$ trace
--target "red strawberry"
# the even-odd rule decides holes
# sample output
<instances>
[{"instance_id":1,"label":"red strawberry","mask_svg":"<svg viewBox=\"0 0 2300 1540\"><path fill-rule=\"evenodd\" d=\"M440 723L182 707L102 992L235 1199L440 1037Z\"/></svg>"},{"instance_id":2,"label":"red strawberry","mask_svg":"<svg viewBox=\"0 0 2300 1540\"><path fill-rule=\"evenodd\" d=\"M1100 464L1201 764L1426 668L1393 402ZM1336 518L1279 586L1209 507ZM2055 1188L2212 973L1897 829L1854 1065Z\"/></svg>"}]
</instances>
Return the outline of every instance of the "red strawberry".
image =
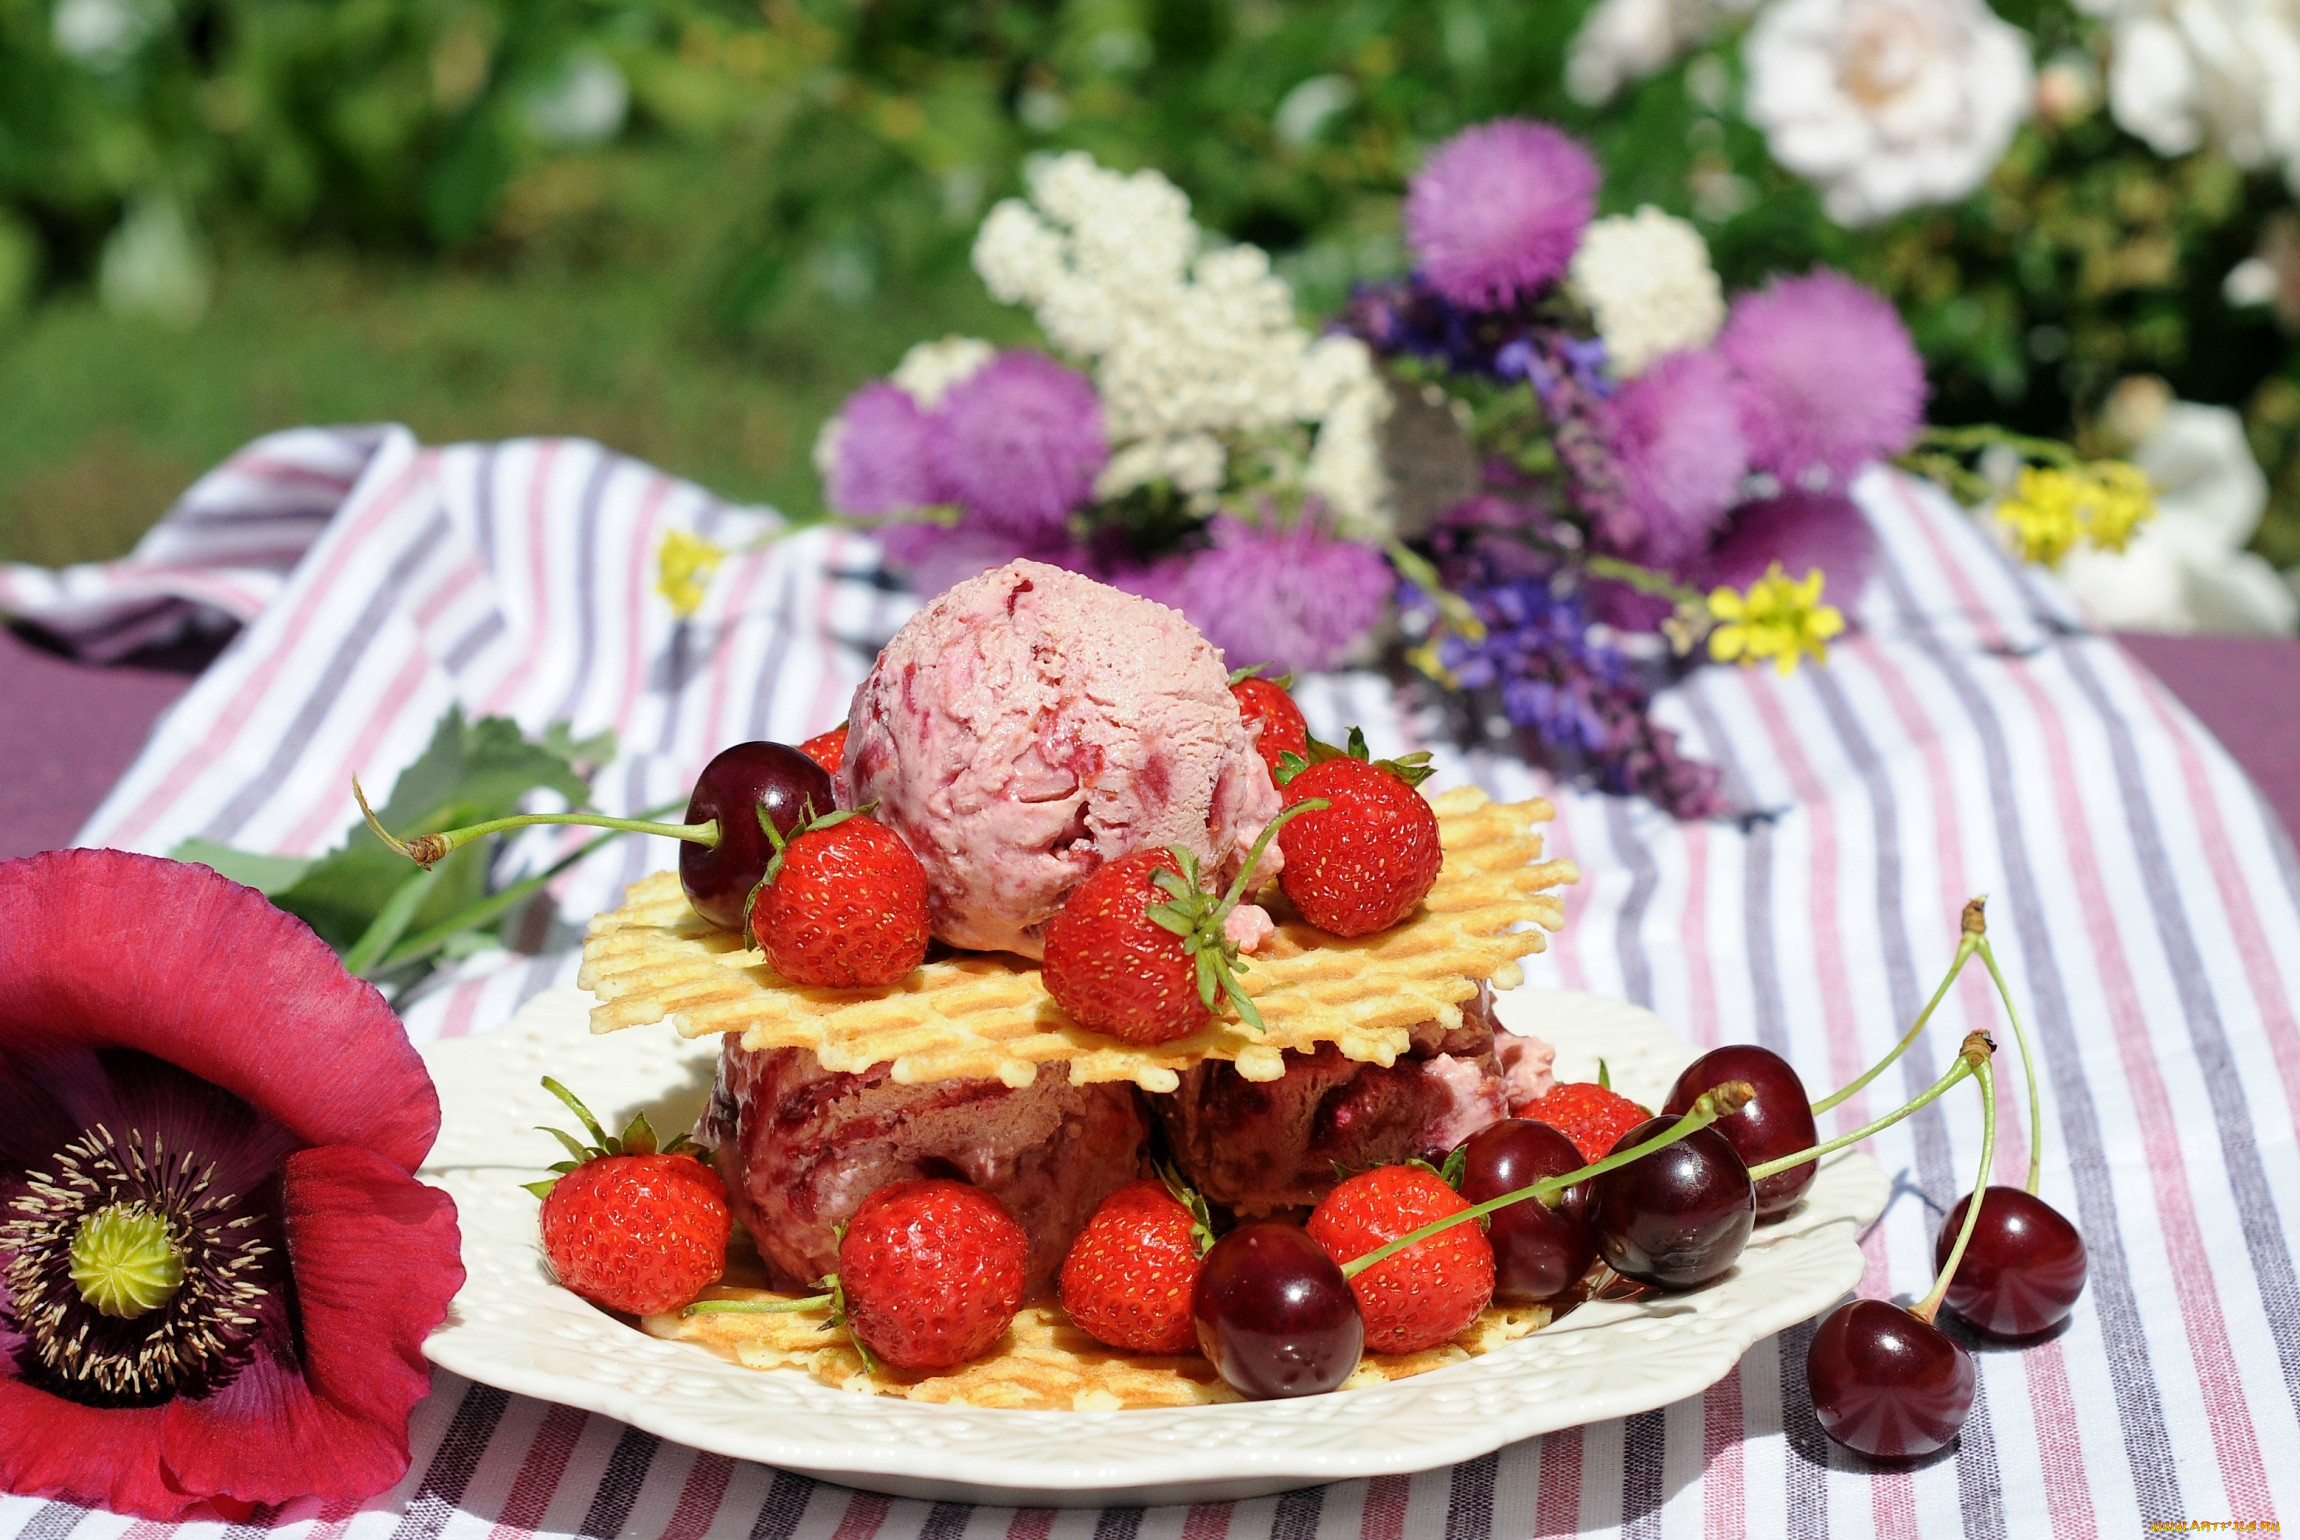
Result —
<instances>
[{"instance_id":1,"label":"red strawberry","mask_svg":"<svg viewBox=\"0 0 2300 1540\"><path fill-rule=\"evenodd\" d=\"M840 1241L836 1280L848 1324L858 1342L889 1365L912 1370L942 1370L980 1356L1001 1338L1022 1302L1028 1246L1023 1230L996 1198L978 1188L950 1179L896 1181L871 1193L856 1210Z\"/></svg>"},{"instance_id":2,"label":"red strawberry","mask_svg":"<svg viewBox=\"0 0 2300 1540\"><path fill-rule=\"evenodd\" d=\"M589 1146L556 1129L549 1130L574 1157L551 1167L561 1175L528 1187L544 1200L539 1222L546 1256L558 1282L595 1304L636 1315L658 1314L685 1306L723 1275L732 1223L726 1190L719 1176L683 1136L660 1148L643 1114L634 1117L619 1139L607 1135L584 1105L556 1081L546 1076L542 1083L574 1111L597 1143Z\"/></svg>"},{"instance_id":3,"label":"red strawberry","mask_svg":"<svg viewBox=\"0 0 2300 1540\"><path fill-rule=\"evenodd\" d=\"M1289 823L1278 840L1285 859L1278 880L1283 893L1310 924L1337 936L1356 937L1386 929L1404 919L1434 886L1443 857L1435 811L1414 788L1428 773L1425 753L1395 761L1369 762L1362 735L1353 728L1347 752L1313 744L1310 764L1290 755L1278 776L1289 808L1311 798L1324 798L1331 807Z\"/></svg>"},{"instance_id":4,"label":"red strawberry","mask_svg":"<svg viewBox=\"0 0 2300 1540\"><path fill-rule=\"evenodd\" d=\"M1474 1221L1463 1221L1359 1273L1350 1280L1364 1323L1366 1349L1381 1352L1416 1352L1443 1344L1464 1330L1489 1303L1496 1281L1493 1247ZM1422 1165L1379 1167L1344 1180L1317 1205L1306 1225L1308 1233L1335 1261L1345 1264L1415 1229L1470 1207L1442 1177Z\"/></svg>"},{"instance_id":5,"label":"red strawberry","mask_svg":"<svg viewBox=\"0 0 2300 1540\"><path fill-rule=\"evenodd\" d=\"M1120 1187L1100 1204L1071 1247L1060 1273L1060 1301L1075 1323L1099 1341L1132 1352L1172 1355L1196 1351L1197 1337L1192 1311L1203 1253L1213 1240L1202 1201L1192 1192L1186 1202L1164 1181L1144 1179Z\"/></svg>"},{"instance_id":6,"label":"red strawberry","mask_svg":"<svg viewBox=\"0 0 2300 1540\"><path fill-rule=\"evenodd\" d=\"M899 981L922 963L929 938L926 875L917 858L892 830L861 813L837 812L811 820L779 846L749 904L750 933L777 972L799 984L839 988L878 987Z\"/></svg>"},{"instance_id":7,"label":"red strawberry","mask_svg":"<svg viewBox=\"0 0 2300 1540\"><path fill-rule=\"evenodd\" d=\"M1084 1027L1137 1044L1154 1044L1189 1035L1211 1021L1224 994L1256 1031L1263 1026L1257 1009L1234 979L1245 966L1223 926L1250 882L1265 848L1294 813L1284 810L1263 831L1229 890L1219 898L1200 889L1195 855L1183 848L1139 851L1104 865L1074 890L1046 927L1041 980L1054 999Z\"/></svg>"},{"instance_id":8,"label":"red strawberry","mask_svg":"<svg viewBox=\"0 0 2300 1540\"><path fill-rule=\"evenodd\" d=\"M1518 1116L1551 1125L1571 1138L1586 1161L1593 1162L1607 1155L1620 1136L1652 1117L1648 1110L1601 1083L1560 1083L1545 1095L1515 1110Z\"/></svg>"},{"instance_id":9,"label":"red strawberry","mask_svg":"<svg viewBox=\"0 0 2300 1540\"><path fill-rule=\"evenodd\" d=\"M1291 675L1274 680L1259 678L1251 668L1232 674L1230 686L1245 724L1252 730L1259 724L1255 747L1275 777L1282 755L1289 752L1308 757L1308 734L1306 720L1287 690Z\"/></svg>"},{"instance_id":10,"label":"red strawberry","mask_svg":"<svg viewBox=\"0 0 2300 1540\"><path fill-rule=\"evenodd\" d=\"M849 728L848 723L842 723L835 728L809 739L798 745L798 751L814 761L828 773L835 775L841 767Z\"/></svg>"}]
</instances>

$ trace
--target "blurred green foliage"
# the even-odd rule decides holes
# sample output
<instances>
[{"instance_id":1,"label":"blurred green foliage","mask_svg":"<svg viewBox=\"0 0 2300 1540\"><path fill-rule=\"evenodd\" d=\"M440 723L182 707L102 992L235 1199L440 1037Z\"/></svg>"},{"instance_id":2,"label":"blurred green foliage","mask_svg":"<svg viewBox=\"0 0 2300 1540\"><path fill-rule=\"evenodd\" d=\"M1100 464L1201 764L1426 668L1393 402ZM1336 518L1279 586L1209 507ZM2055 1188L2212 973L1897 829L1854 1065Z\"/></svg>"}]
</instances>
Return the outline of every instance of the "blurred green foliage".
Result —
<instances>
[{"instance_id":1,"label":"blurred green foliage","mask_svg":"<svg viewBox=\"0 0 2300 1540\"><path fill-rule=\"evenodd\" d=\"M0 0L0 306L33 312L0 347L0 388L27 347L60 352L47 311L106 301L189 323L215 274L203 337L234 315L288 347L297 324L340 340L308 351L318 369L364 331L338 315L264 313L333 272L349 295L390 293L405 326L437 334L424 295L451 316L493 306L499 318L413 368L403 333L365 327L389 359L363 388L274 393L299 410L340 395L440 435L580 427L746 494L768 490L806 510L805 440L842 391L892 362L905 338L964 328L1012 338L1027 324L983 300L964 266L975 224L1033 152L1078 146L1117 166L1157 166L1190 192L1202 223L1269 248L1313 312L1404 262L1396 222L1406 177L1432 142L1500 113L1551 117L1588 136L1608 168L1607 209L1654 203L1697 220L1730 287L1827 260L1881 287L1901 304L1932 367L1937 415L2088 438L2106 392L2129 372L2161 373L2181 396L2242 406L2278 487L2278 510L2257 543L2279 563L2300 562L2300 307L2231 309L2219 286L2234 264L2283 240L2300 275L2300 239L2282 183L2202 153L2167 162L2115 128L2099 105L2027 127L1988 186L1963 203L1852 232L1835 226L1740 117L1737 40L1729 34L1597 110L1565 97L1562 62L1587 0L620 0ZM2097 67L2096 41L2067 0L1998 0L2048 56ZM770 426L749 452L721 453L729 400L749 396ZM516 381L555 421L495 409L488 380ZM7 412L0 404L0 480L8 476ZM576 358L564 333L588 331L594 350Z\"/></svg>"}]
</instances>

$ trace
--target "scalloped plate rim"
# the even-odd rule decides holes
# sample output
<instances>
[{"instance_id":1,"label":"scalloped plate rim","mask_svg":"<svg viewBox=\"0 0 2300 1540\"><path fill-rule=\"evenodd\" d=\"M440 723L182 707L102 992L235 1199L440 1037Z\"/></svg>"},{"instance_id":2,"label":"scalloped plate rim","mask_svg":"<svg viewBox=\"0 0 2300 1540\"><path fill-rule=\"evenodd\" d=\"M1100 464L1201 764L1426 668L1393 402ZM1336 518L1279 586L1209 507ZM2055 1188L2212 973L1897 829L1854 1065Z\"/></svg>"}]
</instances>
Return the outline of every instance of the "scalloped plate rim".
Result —
<instances>
[{"instance_id":1,"label":"scalloped plate rim","mask_svg":"<svg viewBox=\"0 0 2300 1540\"><path fill-rule=\"evenodd\" d=\"M557 1067L588 1051L666 1072L613 1110L659 1099L717 1053L717 1046L633 1030L596 1038L587 1029L588 993L566 987L538 994L501 1030L419 1046L440 1088L444 1120L439 1144L420 1172L458 1197L470 1280L424 1352L437 1365L479 1383L604 1415L681 1444L862 1488L1007 1505L1162 1502L1245 1498L1333 1480L1414 1473L1474 1458L1530 1436L1659 1408L1716 1384L1755 1343L1816 1314L1856 1284L1864 1265L1856 1234L1884 1206L1885 1176L1868 1156L1849 1150L1825 1162L1813 1197L1830 1199L1826 1217L1802 1212L1744 1256L1765 1257L1778 1243L1817 1253L1811 1283L1738 1306L1648 1304L1583 1307L1556 1325L1475 1360L1391 1384L1294 1401L1150 1409L1063 1411L946 1407L825 1387L798 1372L748 1370L682 1343L658 1342L549 1283L532 1236L470 1222L544 1169L548 1145L527 1165L511 1157L525 1119L501 1104L537 1096L534 1048L548 1038ZM1530 987L1498 994L1504 1019L1552 1038L1569 1079L1593 1074L1597 1036L1615 1044L1624 1090L1658 1097L1652 1067L1669 1076L1696 1054L1651 1013L1617 998ZM1617 1329L1640 1322L1662 1323L1644 1333L1643 1377L1631 1383L1561 1394L1543 1392L1545 1346ZM558 1321L611 1326L609 1365L646 1376L675 1371L709 1378L721 1415L709 1420L608 1377L567 1367L568 1341L549 1330ZM1386 1405L1515 1387L1499 1414L1466 1414L1451 1435L1380 1438ZM475 1258L520 1289L523 1308L511 1337L462 1308L483 1283ZM1115 1423L1129 1435L1097 1454L1048 1455L996 1448L1002 1429L1042 1448L1058 1428L1075 1430L1079 1447ZM1192 1447L1180 1431L1241 1423L1259 1437ZM782 1412L794 1393L813 1423L829 1418L830 1436L796 1437ZM1715 1329L1679 1336L1668 1322L1714 1318ZM980 1418L994 1419L975 1437L948 1439ZM924 1444L904 1438L905 1425L939 1436ZM477 1102L493 1105L492 1119L479 1121ZM758 1396L771 1375L778 1393Z\"/></svg>"}]
</instances>

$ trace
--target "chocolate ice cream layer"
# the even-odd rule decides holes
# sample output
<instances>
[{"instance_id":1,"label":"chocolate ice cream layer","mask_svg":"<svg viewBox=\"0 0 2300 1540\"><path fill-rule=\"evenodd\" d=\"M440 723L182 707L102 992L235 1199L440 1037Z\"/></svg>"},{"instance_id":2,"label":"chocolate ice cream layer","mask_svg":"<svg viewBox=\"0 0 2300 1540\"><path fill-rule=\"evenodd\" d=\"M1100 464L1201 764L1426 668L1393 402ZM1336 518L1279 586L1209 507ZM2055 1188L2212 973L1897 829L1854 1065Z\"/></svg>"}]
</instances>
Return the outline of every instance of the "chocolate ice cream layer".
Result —
<instances>
[{"instance_id":1,"label":"chocolate ice cream layer","mask_svg":"<svg viewBox=\"0 0 2300 1540\"><path fill-rule=\"evenodd\" d=\"M781 1285L806 1288L836 1267L836 1230L872 1191L891 1182L932 1176L965 1180L999 1198L1030 1238L1028 1287L1033 1294L1048 1291L1068 1247L1101 1199L1144 1171L1143 1146L1150 1128L1135 1088L1125 1082L1075 1087L1061 1074L1045 1074L1019 1091L994 1080L964 1079L909 1085L894 1083L885 1064L860 1075L825 1071L808 1049L747 1051L729 1037L698 1138L717 1146L716 1161L736 1212Z\"/></svg>"},{"instance_id":2,"label":"chocolate ice cream layer","mask_svg":"<svg viewBox=\"0 0 2300 1540\"><path fill-rule=\"evenodd\" d=\"M1313 1206L1337 1183L1337 1167L1350 1172L1418 1157L1439 1160L1470 1134L1508 1115L1487 992L1464 1005L1462 1027L1447 1032L1432 1021L1414 1029L1410 1055L1387 1067L1344 1060L1335 1044L1322 1044L1314 1054L1286 1053L1286 1073L1277 1081L1246 1081L1225 1061L1205 1061L1183 1073L1176 1093L1153 1098L1177 1168L1206 1198L1246 1218Z\"/></svg>"}]
</instances>

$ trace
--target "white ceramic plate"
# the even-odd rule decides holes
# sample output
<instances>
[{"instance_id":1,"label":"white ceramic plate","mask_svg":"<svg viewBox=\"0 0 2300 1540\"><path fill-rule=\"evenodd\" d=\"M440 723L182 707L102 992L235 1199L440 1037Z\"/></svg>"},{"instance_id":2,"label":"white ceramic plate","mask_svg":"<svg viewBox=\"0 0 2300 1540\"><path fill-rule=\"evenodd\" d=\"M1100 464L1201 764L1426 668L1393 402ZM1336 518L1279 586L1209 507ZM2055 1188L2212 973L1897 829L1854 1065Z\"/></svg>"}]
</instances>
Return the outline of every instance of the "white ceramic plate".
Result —
<instances>
[{"instance_id":1,"label":"white ceramic plate","mask_svg":"<svg viewBox=\"0 0 2300 1540\"><path fill-rule=\"evenodd\" d=\"M1827 1160L1800 1210L1758 1233L1727 1277L1701 1291L1642 1302L1583 1305L1549 1328L1470 1362L1379 1387L1278 1402L1095 1412L1011 1411L928 1405L831 1389L796 1371L748 1371L692 1346L653 1339L552 1284L540 1259L533 1198L520 1188L558 1154L533 1125L567 1120L538 1082L547 1071L577 1090L612 1128L642 1107L663 1132L686 1128L709 1093L717 1043L680 1041L665 1027L594 1037L587 1030L588 994L565 988L538 997L501 1031L426 1047L445 1112L441 1137L424 1172L459 1204L468 1281L425 1351L439 1365L478 1382L600 1413L679 1443L901 1496L1025 1505L1148 1504L1244 1498L1337 1479L1415 1472L1470 1459L1535 1434L1659 1408L1714 1384L1759 1340L1821 1311L1849 1290L1863 1271L1856 1232L1883 1210L1888 1186L1873 1160L1850 1151ZM1645 1010L1592 994L1520 990L1501 997L1504 1023L1555 1042L1562 1079L1592 1079L1601 1053L1623 1092L1655 1105L1693 1052Z\"/></svg>"}]
</instances>

